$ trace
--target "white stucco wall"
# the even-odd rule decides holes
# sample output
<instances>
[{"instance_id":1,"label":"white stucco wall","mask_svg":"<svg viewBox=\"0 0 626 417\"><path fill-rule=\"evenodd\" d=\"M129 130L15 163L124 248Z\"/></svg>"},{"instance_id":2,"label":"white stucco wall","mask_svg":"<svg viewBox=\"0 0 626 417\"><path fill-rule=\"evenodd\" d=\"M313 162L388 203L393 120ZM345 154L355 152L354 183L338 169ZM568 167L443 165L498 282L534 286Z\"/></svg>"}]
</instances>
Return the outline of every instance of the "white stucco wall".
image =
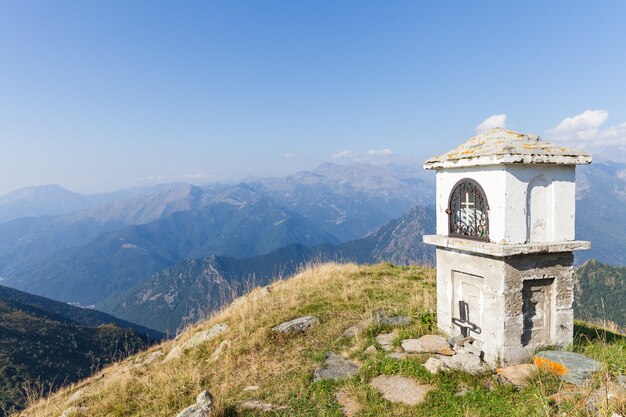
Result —
<instances>
[{"instance_id":1,"label":"white stucco wall","mask_svg":"<svg viewBox=\"0 0 626 417\"><path fill-rule=\"evenodd\" d=\"M489 206L489 236L490 242L516 244L534 241L556 242L575 240L575 166L553 165L527 165L518 164L480 167L437 169L436 180L437 235L448 235L448 216L445 211L448 207L449 194L456 183L463 178L470 178L478 182L484 190ZM528 206L541 213L534 213L535 225L546 228L532 233L532 225L529 226ZM538 184L534 196L538 197L529 205L529 186L533 184Z\"/></svg>"},{"instance_id":2,"label":"white stucco wall","mask_svg":"<svg viewBox=\"0 0 626 417\"><path fill-rule=\"evenodd\" d=\"M478 182L484 190L489 206L488 219L489 217L489 237L492 242L499 242L505 237L505 208L506 204L505 197L506 173L503 165L498 166L445 169L437 170L436 179L437 234L442 235L448 235L448 216L445 211L448 207L449 198L453 187L460 180L466 178L470 178Z\"/></svg>"}]
</instances>

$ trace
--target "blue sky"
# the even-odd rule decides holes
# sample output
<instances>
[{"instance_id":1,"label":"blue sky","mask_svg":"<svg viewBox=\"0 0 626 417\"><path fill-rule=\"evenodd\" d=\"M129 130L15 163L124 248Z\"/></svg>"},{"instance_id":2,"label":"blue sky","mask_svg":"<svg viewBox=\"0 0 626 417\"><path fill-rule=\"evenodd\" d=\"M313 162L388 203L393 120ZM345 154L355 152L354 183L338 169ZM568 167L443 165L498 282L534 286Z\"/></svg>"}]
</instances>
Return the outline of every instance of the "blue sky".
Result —
<instances>
[{"instance_id":1,"label":"blue sky","mask_svg":"<svg viewBox=\"0 0 626 417\"><path fill-rule=\"evenodd\" d=\"M474 134L485 118L508 127L626 161L626 1L501 2L339 1L0 1L0 194L27 185L58 183L78 192L97 192L156 182L181 181L203 182L250 176L283 175L328 161L414 161L446 151Z\"/></svg>"}]
</instances>

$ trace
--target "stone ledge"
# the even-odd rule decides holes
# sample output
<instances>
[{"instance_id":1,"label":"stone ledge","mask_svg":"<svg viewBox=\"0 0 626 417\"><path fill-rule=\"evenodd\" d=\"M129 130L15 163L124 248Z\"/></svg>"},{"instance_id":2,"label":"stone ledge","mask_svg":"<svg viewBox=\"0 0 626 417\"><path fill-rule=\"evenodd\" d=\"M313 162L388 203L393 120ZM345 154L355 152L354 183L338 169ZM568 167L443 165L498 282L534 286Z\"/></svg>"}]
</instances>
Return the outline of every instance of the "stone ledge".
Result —
<instances>
[{"instance_id":1,"label":"stone ledge","mask_svg":"<svg viewBox=\"0 0 626 417\"><path fill-rule=\"evenodd\" d=\"M514 255L538 253L550 253L569 252L577 250L587 250L591 249L591 242L585 241L569 241L538 243L522 244L505 244L479 241L475 240L436 235L424 235L423 238L424 243L434 245L439 247L458 250L466 252L483 254L498 257L514 256Z\"/></svg>"}]
</instances>

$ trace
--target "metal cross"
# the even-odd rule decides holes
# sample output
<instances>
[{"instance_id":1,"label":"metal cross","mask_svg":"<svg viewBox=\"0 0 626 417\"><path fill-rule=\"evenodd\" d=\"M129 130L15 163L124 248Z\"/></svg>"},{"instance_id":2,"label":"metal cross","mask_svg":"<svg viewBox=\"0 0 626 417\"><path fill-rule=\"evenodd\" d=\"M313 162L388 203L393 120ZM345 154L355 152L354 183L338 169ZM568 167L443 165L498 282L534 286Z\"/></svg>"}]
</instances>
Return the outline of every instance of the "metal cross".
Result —
<instances>
[{"instance_id":1,"label":"metal cross","mask_svg":"<svg viewBox=\"0 0 626 417\"><path fill-rule=\"evenodd\" d=\"M460 203L466 207L463 208L468 209L475 204L469 200L469 192L466 192L466 200L463 202Z\"/></svg>"}]
</instances>

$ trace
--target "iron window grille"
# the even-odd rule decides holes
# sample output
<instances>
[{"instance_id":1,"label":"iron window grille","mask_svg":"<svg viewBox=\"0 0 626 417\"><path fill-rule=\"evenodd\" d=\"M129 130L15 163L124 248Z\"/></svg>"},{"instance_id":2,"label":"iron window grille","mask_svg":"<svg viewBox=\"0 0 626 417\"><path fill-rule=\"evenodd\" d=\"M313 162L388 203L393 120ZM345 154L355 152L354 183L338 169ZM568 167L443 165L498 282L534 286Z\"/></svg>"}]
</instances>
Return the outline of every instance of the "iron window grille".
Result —
<instances>
[{"instance_id":1,"label":"iron window grille","mask_svg":"<svg viewBox=\"0 0 626 417\"><path fill-rule=\"evenodd\" d=\"M451 192L448 205L446 212L449 217L449 236L489 241L488 203L484 192L481 186L475 181L469 178L465 178L456 183Z\"/></svg>"}]
</instances>

